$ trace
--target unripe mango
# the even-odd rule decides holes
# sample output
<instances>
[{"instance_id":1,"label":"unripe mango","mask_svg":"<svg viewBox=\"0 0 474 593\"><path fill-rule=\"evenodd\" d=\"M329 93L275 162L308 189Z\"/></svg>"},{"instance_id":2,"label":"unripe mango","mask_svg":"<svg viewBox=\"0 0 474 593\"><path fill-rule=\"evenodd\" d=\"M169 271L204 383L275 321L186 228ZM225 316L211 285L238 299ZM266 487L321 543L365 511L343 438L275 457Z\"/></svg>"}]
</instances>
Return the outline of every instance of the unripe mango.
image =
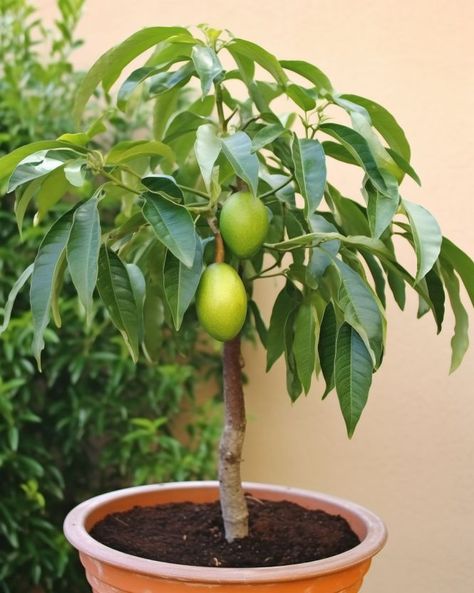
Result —
<instances>
[{"instance_id":1,"label":"unripe mango","mask_svg":"<svg viewBox=\"0 0 474 593\"><path fill-rule=\"evenodd\" d=\"M236 337L242 328L246 317L247 307L247 295L242 281L235 269L226 263L214 263L207 267L201 278L196 295L196 309L199 320L204 329L214 338L221 341L227 341Z\"/></svg>"},{"instance_id":2,"label":"unripe mango","mask_svg":"<svg viewBox=\"0 0 474 593\"><path fill-rule=\"evenodd\" d=\"M252 257L261 247L267 234L269 225L269 214L263 202L248 192L239 192L232 195L225 201L221 212L219 225L221 234L226 244L235 255L242 259Z\"/></svg>"}]
</instances>

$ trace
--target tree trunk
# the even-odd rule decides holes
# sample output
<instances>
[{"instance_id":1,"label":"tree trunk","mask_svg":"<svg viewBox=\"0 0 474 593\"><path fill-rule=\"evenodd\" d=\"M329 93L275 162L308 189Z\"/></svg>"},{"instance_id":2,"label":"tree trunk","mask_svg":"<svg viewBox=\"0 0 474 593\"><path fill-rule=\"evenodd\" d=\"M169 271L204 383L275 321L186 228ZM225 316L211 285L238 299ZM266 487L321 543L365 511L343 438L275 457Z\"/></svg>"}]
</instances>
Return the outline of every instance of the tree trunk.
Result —
<instances>
[{"instance_id":1,"label":"tree trunk","mask_svg":"<svg viewBox=\"0 0 474 593\"><path fill-rule=\"evenodd\" d=\"M248 510L241 484L240 469L246 424L245 409L241 372L241 362L240 335L232 340L224 343L223 364L225 422L219 450L220 455L219 462L220 500L225 530L226 541L230 542L248 536Z\"/></svg>"}]
</instances>

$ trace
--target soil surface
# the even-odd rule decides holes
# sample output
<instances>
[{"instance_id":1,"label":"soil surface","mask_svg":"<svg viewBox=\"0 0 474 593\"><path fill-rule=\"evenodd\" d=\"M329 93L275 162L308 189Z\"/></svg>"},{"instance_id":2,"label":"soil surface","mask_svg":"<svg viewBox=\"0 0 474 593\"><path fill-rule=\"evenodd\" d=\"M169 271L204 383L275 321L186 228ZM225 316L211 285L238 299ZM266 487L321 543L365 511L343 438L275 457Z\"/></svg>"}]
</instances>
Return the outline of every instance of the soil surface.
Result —
<instances>
[{"instance_id":1,"label":"soil surface","mask_svg":"<svg viewBox=\"0 0 474 593\"><path fill-rule=\"evenodd\" d=\"M172 563L199 566L224 567L255 567L276 566L302 563L332 556L348 550L360 543L357 535L353 532L344 518L317 510L308 510L292 502L260 500L248 496L250 519L250 536L230 544L225 541L219 503L197 504L188 502L146 507L135 507L128 511L111 514L95 525L91 532L92 537L111 548L140 557Z\"/></svg>"}]
</instances>

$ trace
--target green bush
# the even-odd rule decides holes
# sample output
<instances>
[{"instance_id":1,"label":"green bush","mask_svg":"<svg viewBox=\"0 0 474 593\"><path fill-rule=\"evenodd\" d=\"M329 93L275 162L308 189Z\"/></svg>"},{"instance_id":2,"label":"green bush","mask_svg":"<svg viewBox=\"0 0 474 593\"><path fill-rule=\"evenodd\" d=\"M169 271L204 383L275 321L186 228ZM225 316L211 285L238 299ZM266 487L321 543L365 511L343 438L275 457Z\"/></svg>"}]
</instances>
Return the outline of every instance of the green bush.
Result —
<instances>
[{"instance_id":1,"label":"green bush","mask_svg":"<svg viewBox=\"0 0 474 593\"><path fill-rule=\"evenodd\" d=\"M170 328L155 346L157 365L133 364L102 309L96 310L92 327L84 333L84 319L72 294L61 309L62 327L57 332L48 331L43 375L37 371L31 355L32 332L27 290L22 292L15 305L14 319L0 337L0 592L27 593L37 586L46 591L76 593L85 590L76 559L62 535L62 520L69 509L86 497L124 485L173 480L214 477L214 453L219 427L219 407L212 398L198 405L195 391L208 386L221 374L219 360L193 329L179 336ZM74 78L78 76L69 61L69 53L79 44L72 35L84 0L57 0L61 15L55 35L43 29L29 3L22 0L5 1L0 7L0 153L44 135L53 137L68 126ZM34 258L33 243L42 230L29 224L19 245L12 200L4 199L0 216L0 302L3 306L17 277ZM124 119L113 121L116 129L130 132L130 124ZM40 48L49 48L50 61L43 65L40 60ZM138 127L147 114L135 115L132 126ZM182 408L186 408L193 424L181 417ZM61 94L49 93L52 87L63 89Z\"/></svg>"}]
</instances>

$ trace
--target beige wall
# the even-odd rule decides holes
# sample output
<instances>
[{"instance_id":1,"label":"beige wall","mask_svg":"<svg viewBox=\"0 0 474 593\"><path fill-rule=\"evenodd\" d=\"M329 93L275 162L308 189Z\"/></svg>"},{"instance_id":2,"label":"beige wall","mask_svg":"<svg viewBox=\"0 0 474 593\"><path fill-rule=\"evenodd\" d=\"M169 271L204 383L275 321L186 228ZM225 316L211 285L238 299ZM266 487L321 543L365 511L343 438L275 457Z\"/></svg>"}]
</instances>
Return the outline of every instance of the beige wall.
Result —
<instances>
[{"instance_id":1,"label":"beige wall","mask_svg":"<svg viewBox=\"0 0 474 593\"><path fill-rule=\"evenodd\" d=\"M284 389L284 371L281 364L265 377L263 353L246 348L250 381L247 393L250 421L244 472L247 479L290 484L322 490L353 499L381 513L388 525L391 538L366 581L365 593L395 593L420 591L432 593L471 593L474 552L474 379L472 351L458 373L448 378L449 332L437 338L430 318L415 322L416 306L412 297L404 315L390 306L388 348L383 369L376 375L368 408L352 441L346 439L335 396L320 402L321 386L315 385L310 395L292 407ZM154 24L195 24L203 22L232 29L234 33L259 42L282 57L309 59L328 72L338 89L374 98L395 112L412 140L414 164L423 178L422 191L408 185L405 195L428 206L440 220L446 233L472 254L474 245L472 228L474 189L471 161L474 157L473 95L474 91L474 50L472 27L474 4L471 0L245 0L232 3L220 0L183 1L135 0L88 0L86 14L80 30L88 42L79 55L80 66L88 66L99 53L139 27ZM275 286L269 279L257 289L264 309ZM39 0L44 15L51 15L54 0ZM450 317L446 324L448 331L453 324Z\"/></svg>"}]
</instances>

